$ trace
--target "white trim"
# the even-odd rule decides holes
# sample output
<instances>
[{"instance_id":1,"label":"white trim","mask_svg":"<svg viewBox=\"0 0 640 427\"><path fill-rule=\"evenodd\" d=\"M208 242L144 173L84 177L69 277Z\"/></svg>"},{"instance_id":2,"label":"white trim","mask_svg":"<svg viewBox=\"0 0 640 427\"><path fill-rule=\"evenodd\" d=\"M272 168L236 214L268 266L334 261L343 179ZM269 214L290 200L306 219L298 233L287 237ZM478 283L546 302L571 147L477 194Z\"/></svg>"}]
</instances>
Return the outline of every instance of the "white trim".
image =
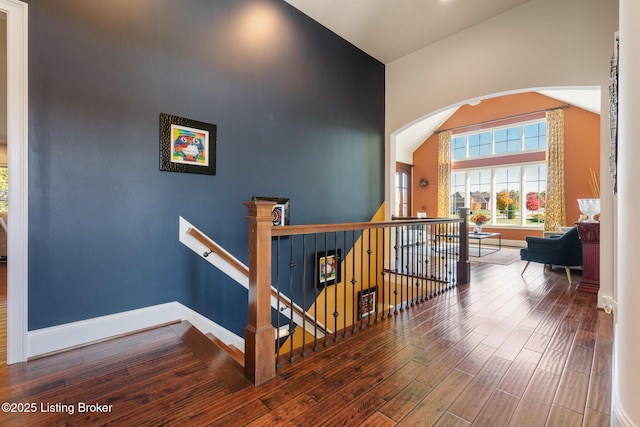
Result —
<instances>
[{"instance_id":1,"label":"white trim","mask_svg":"<svg viewBox=\"0 0 640 427\"><path fill-rule=\"evenodd\" d=\"M27 360L28 301L28 127L28 4L15 0L0 0L0 11L7 14L7 127L10 209L8 224L7 254L8 258L7 305L7 364L15 363Z\"/></svg>"},{"instance_id":2,"label":"white trim","mask_svg":"<svg viewBox=\"0 0 640 427\"><path fill-rule=\"evenodd\" d=\"M176 321L186 320L203 333L211 333L226 344L234 346L244 352L244 339L236 335L198 313L178 302L172 302L85 320L41 329L28 332L28 357L34 357L75 347L148 328Z\"/></svg>"},{"instance_id":3,"label":"white trim","mask_svg":"<svg viewBox=\"0 0 640 427\"><path fill-rule=\"evenodd\" d=\"M212 253L205 256L204 254L209 252L208 248L188 233L189 228L199 231L201 234L206 235L183 217L179 215L179 241L197 254L203 259L219 269L235 281L247 289L249 288L249 281L248 277L239 271L231 264L217 254ZM235 259L238 264L244 264L227 251L226 253L227 256Z\"/></svg>"},{"instance_id":4,"label":"white trim","mask_svg":"<svg viewBox=\"0 0 640 427\"><path fill-rule=\"evenodd\" d=\"M617 360L617 354L618 348L615 344L613 347L612 362L612 383L611 406L611 421L610 425L616 427L633 427L635 425L626 413L620 402L619 393L619 382L618 380L619 376ZM617 318L616 316L614 323L614 335L615 337L619 336ZM614 313L617 313L617 305L615 309Z\"/></svg>"},{"instance_id":5,"label":"white trim","mask_svg":"<svg viewBox=\"0 0 640 427\"><path fill-rule=\"evenodd\" d=\"M208 248L188 233L188 229L194 229L206 236L206 234L190 223L183 217L179 216L179 241L197 254L201 258L219 269L239 284L249 290L249 278L235 267L217 254L209 252ZM280 299L285 305L279 302L276 296L271 295L271 307L276 310L279 310L282 315L290 319L293 317L293 322L300 326L304 325L304 329L309 333L320 338L324 337L324 333L316 329L308 322L304 321L302 317L295 312L291 313L286 307L291 304L291 300L283 294L280 294ZM320 322L316 321L317 325L330 333L333 332ZM233 257L238 264L244 265L241 261L234 257L229 252L225 251L227 257ZM304 311L301 307L294 303L294 307L300 311ZM273 291L276 288L272 287Z\"/></svg>"},{"instance_id":6,"label":"white trim","mask_svg":"<svg viewBox=\"0 0 640 427\"><path fill-rule=\"evenodd\" d=\"M233 346L235 347L244 353L244 339L193 310L179 303L175 302L172 304L178 304L181 311L181 319L189 321L192 325L205 334L210 333L227 345Z\"/></svg>"}]
</instances>

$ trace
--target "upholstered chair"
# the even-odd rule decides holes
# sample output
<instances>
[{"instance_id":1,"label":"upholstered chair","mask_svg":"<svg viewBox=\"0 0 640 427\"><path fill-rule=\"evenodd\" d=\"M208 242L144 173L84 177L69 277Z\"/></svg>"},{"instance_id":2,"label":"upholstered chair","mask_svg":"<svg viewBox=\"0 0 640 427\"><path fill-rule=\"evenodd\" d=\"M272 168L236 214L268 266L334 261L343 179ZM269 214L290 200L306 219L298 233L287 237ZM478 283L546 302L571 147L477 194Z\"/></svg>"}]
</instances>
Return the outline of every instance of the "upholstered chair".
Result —
<instances>
[{"instance_id":1,"label":"upholstered chair","mask_svg":"<svg viewBox=\"0 0 640 427\"><path fill-rule=\"evenodd\" d=\"M544 238L529 236L526 237L527 247L520 250L521 259L527 262L521 274L522 276L531 262L540 263L551 266L555 265L564 267L570 285L571 281L570 267L575 267L582 266L582 244L579 238L577 228L574 227L561 236L550 238Z\"/></svg>"}]
</instances>

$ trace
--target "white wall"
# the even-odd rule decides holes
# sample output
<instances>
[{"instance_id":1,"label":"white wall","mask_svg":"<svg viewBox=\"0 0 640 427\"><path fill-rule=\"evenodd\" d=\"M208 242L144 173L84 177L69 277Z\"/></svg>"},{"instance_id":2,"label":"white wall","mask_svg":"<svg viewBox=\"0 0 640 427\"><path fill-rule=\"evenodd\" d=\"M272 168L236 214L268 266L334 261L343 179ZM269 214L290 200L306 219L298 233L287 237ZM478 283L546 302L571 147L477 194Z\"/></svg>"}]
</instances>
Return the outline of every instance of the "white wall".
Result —
<instances>
[{"instance_id":1,"label":"white wall","mask_svg":"<svg viewBox=\"0 0 640 427\"><path fill-rule=\"evenodd\" d=\"M640 301L640 290L637 265L638 251L637 243L640 238L640 230L637 226L637 214L640 210L640 200L637 196L637 189L640 183L640 170L637 165L640 154L640 147L637 138L640 128L638 120L640 113L640 54L640 28L638 24L640 17L640 2L636 0L620 0L620 71L619 86L621 91L619 97L619 156L618 229L625 234L618 239L617 277L618 281L617 297L618 303L615 342L615 361L617 377L614 381L614 409L617 416L615 425L640 425L640 353L640 311L637 306Z\"/></svg>"}]
</instances>

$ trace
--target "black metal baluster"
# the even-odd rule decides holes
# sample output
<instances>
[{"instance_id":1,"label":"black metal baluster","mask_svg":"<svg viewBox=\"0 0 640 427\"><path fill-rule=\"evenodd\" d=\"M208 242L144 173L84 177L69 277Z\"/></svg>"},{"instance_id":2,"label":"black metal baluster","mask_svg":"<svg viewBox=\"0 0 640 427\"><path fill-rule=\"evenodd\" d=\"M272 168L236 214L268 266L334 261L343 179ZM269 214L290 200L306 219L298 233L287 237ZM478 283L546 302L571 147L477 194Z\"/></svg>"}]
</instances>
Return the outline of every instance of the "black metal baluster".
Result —
<instances>
[{"instance_id":1,"label":"black metal baluster","mask_svg":"<svg viewBox=\"0 0 640 427\"><path fill-rule=\"evenodd\" d=\"M343 290L343 335L342 333L343 339L347 337L347 310L347 281L348 273L347 256L346 251L347 253L347 232L343 230L343 246L345 251L344 260L344 267Z\"/></svg>"},{"instance_id":2,"label":"black metal baluster","mask_svg":"<svg viewBox=\"0 0 640 427\"><path fill-rule=\"evenodd\" d=\"M335 258L336 268L334 284L334 309L333 313L334 321L334 342L338 342L338 319L339 315L338 308L338 287L339 283L338 278L341 277L341 269L342 253L339 248L338 241L338 232L334 232L335 252Z\"/></svg>"},{"instance_id":3,"label":"black metal baluster","mask_svg":"<svg viewBox=\"0 0 640 427\"><path fill-rule=\"evenodd\" d=\"M294 356L294 344L293 335L295 327L294 326L293 306L294 304L294 272L295 268L294 253L294 236L290 236L289 240L290 242L290 252L289 269L290 293L289 297L290 301L290 305L289 334L290 351L289 360L290 363L293 363L295 359Z\"/></svg>"},{"instance_id":4,"label":"black metal baluster","mask_svg":"<svg viewBox=\"0 0 640 427\"><path fill-rule=\"evenodd\" d=\"M280 244L281 238L277 236L276 241L276 283L277 305L276 331L279 331L276 335L276 369L280 368L280 352L281 346L279 334L281 314L283 308L281 308L280 279L281 281L280 270L280 263L281 251Z\"/></svg>"},{"instance_id":5,"label":"black metal baluster","mask_svg":"<svg viewBox=\"0 0 640 427\"><path fill-rule=\"evenodd\" d=\"M400 227L396 227L396 241L395 245L396 257L396 269L395 269L398 274L395 275L394 282L394 293L393 314L396 315L398 314L398 282L400 279L400 286L402 281L402 226L398 226Z\"/></svg>"},{"instance_id":6,"label":"black metal baluster","mask_svg":"<svg viewBox=\"0 0 640 427\"><path fill-rule=\"evenodd\" d=\"M306 312L307 308L306 304L307 274L307 252L306 239L307 235L302 235L302 252L303 256L302 289L302 309L303 313L302 322L302 349L301 356L306 358Z\"/></svg>"},{"instance_id":7,"label":"black metal baluster","mask_svg":"<svg viewBox=\"0 0 640 427\"><path fill-rule=\"evenodd\" d=\"M323 286L322 291L323 289L324 301L324 323L326 327L328 324L328 319L327 312L328 306L327 283L327 269L328 247L328 239L326 231L324 234L324 254L325 260L324 269L322 277L324 278ZM326 330L324 334L324 339L323 346L328 347L328 338Z\"/></svg>"},{"instance_id":8,"label":"black metal baluster","mask_svg":"<svg viewBox=\"0 0 640 427\"><path fill-rule=\"evenodd\" d=\"M382 241L381 245L382 251L381 257L382 261L381 278L381 299L380 297L381 305L381 319L386 321L386 303L385 301L387 285L386 275L387 270L391 270L385 267L386 253L386 238L387 230L391 230L383 227L382 232Z\"/></svg>"},{"instance_id":9,"label":"black metal baluster","mask_svg":"<svg viewBox=\"0 0 640 427\"><path fill-rule=\"evenodd\" d=\"M313 351L317 353L318 349L317 324L318 321L317 310L317 302L319 291L317 284L319 281L319 268L317 260L318 258L318 247L317 242L318 238L317 233L314 236L314 276L312 282L314 297L314 318L316 323L314 326L314 342Z\"/></svg>"},{"instance_id":10,"label":"black metal baluster","mask_svg":"<svg viewBox=\"0 0 640 427\"><path fill-rule=\"evenodd\" d=\"M367 232L368 236L367 263L367 289L370 295L371 291L371 268L372 264L371 259L372 252L371 245L371 228L369 228ZM366 312L368 313L367 320L367 326L371 326L371 315L369 311ZM370 296L367 299L368 303L370 300ZM367 303L367 310L369 308Z\"/></svg>"},{"instance_id":11,"label":"black metal baluster","mask_svg":"<svg viewBox=\"0 0 640 427\"><path fill-rule=\"evenodd\" d=\"M412 225L412 233L414 238L412 248L412 273L411 300L411 306L414 307L418 303L417 298L417 294L418 278L417 280L418 272L418 234L419 236L418 229L417 225Z\"/></svg>"},{"instance_id":12,"label":"black metal baluster","mask_svg":"<svg viewBox=\"0 0 640 427\"><path fill-rule=\"evenodd\" d=\"M352 291L352 301L357 303L355 305L355 310L352 310L352 328L351 333L355 335L356 329L356 318L357 312L359 305L359 301L357 301L357 297L356 288L357 283L355 271L356 263L356 235L355 230L352 230L352 239L353 243L352 258L352 273L351 277Z\"/></svg>"},{"instance_id":13,"label":"black metal baluster","mask_svg":"<svg viewBox=\"0 0 640 427\"><path fill-rule=\"evenodd\" d=\"M365 290L365 286L366 282L365 280L364 265L364 242L365 234L364 229L361 235L360 256L360 272L361 280L360 291L358 301L358 314L360 322L360 329L364 329L364 308L362 298L363 300L363 294Z\"/></svg>"},{"instance_id":14,"label":"black metal baluster","mask_svg":"<svg viewBox=\"0 0 640 427\"><path fill-rule=\"evenodd\" d=\"M379 256L378 251L380 247L379 235L380 229L376 227L375 232L375 258L375 292L376 292L374 301L375 303L374 307L375 309L375 323L379 322L378 314L379 310L378 311L379 303L379 297L378 292L380 289L379 283L379 279L380 275L378 274L380 266L379 261L380 257Z\"/></svg>"}]
</instances>

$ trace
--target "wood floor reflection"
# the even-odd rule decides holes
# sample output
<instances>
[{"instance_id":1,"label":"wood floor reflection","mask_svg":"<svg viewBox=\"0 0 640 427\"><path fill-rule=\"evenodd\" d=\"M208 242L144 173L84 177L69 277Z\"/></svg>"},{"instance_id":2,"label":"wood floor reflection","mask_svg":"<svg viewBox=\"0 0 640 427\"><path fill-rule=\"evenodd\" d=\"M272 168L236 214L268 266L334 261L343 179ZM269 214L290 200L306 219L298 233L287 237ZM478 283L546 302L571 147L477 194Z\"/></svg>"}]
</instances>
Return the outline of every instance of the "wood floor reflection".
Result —
<instances>
[{"instance_id":1,"label":"wood floor reflection","mask_svg":"<svg viewBox=\"0 0 640 427\"><path fill-rule=\"evenodd\" d=\"M233 376L238 367L217 357L205 356L201 343L194 347L195 338L185 340L185 332L174 325L159 328L16 365L0 369L1 401L72 405L76 412L60 411L3 414L8 425L235 425L268 426L278 425L451 426L608 426L610 417L613 332L612 316L596 309L596 295L578 292L568 283L563 270L547 271L540 265L530 266L524 278L519 275L523 265L519 260L511 265L472 264L472 283L404 311L389 320L385 320L302 357L297 350L292 364L285 357L275 379L260 387L248 386ZM109 405L110 411L78 412L80 403Z\"/></svg>"}]
</instances>

